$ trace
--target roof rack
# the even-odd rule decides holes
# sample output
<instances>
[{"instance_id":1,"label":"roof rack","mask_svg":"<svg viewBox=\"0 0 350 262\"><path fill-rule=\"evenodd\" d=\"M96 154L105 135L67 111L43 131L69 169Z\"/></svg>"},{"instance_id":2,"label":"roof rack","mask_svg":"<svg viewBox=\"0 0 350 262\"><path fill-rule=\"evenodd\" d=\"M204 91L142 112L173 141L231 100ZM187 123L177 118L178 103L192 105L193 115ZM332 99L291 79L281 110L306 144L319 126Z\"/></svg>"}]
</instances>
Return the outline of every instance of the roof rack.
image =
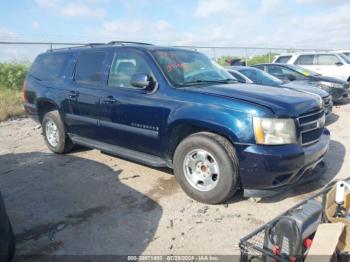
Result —
<instances>
[{"instance_id":1,"label":"roof rack","mask_svg":"<svg viewBox=\"0 0 350 262\"><path fill-rule=\"evenodd\" d=\"M105 45L105 43L87 43L89 44L85 44L84 46L88 46L92 47L101 45Z\"/></svg>"},{"instance_id":2,"label":"roof rack","mask_svg":"<svg viewBox=\"0 0 350 262\"><path fill-rule=\"evenodd\" d=\"M116 44L125 45L130 44L145 45L153 45L149 43L140 42L128 41L112 41L107 43L108 45L112 45Z\"/></svg>"},{"instance_id":3,"label":"roof rack","mask_svg":"<svg viewBox=\"0 0 350 262\"><path fill-rule=\"evenodd\" d=\"M96 43L78 44L74 44L74 46L58 48L53 49L51 45L51 48L46 51L49 52L50 52L58 50L68 50L85 47L90 47L92 48L97 46L108 45L117 45L115 44L124 45L130 44L143 45L152 45L152 44L140 42L126 41L110 41L112 42L104 43Z\"/></svg>"},{"instance_id":4,"label":"roof rack","mask_svg":"<svg viewBox=\"0 0 350 262\"><path fill-rule=\"evenodd\" d=\"M85 44L74 44L74 46L65 47L57 48L52 48L51 46L51 48L46 51L49 52L60 50L69 50L78 48L87 47L91 47L91 48L96 46L105 45L105 43L89 43Z\"/></svg>"}]
</instances>

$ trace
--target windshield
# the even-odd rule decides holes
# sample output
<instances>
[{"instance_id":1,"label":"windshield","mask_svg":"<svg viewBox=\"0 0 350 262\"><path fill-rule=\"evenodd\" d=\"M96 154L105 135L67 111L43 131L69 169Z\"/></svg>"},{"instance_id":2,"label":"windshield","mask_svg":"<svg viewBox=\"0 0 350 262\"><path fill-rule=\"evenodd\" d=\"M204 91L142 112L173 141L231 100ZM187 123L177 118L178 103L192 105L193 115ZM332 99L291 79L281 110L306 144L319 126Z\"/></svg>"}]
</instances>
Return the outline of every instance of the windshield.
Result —
<instances>
[{"instance_id":1,"label":"windshield","mask_svg":"<svg viewBox=\"0 0 350 262\"><path fill-rule=\"evenodd\" d=\"M187 86L201 83L225 83L236 82L238 81L234 78L223 68L203 54L195 51L187 50L154 50L152 53L162 70L166 76L174 86Z\"/></svg>"},{"instance_id":2,"label":"windshield","mask_svg":"<svg viewBox=\"0 0 350 262\"><path fill-rule=\"evenodd\" d=\"M349 57L346 55L342 53L337 54L348 64L350 64L350 57Z\"/></svg>"},{"instance_id":3,"label":"windshield","mask_svg":"<svg viewBox=\"0 0 350 262\"><path fill-rule=\"evenodd\" d=\"M308 69L306 69L302 67L294 65L288 65L289 68L295 71L304 76L318 76L321 75Z\"/></svg>"},{"instance_id":4,"label":"windshield","mask_svg":"<svg viewBox=\"0 0 350 262\"><path fill-rule=\"evenodd\" d=\"M277 78L261 70L253 68L245 68L238 71L250 79L253 83L257 84L274 86L278 86L282 84L283 84L283 82Z\"/></svg>"}]
</instances>

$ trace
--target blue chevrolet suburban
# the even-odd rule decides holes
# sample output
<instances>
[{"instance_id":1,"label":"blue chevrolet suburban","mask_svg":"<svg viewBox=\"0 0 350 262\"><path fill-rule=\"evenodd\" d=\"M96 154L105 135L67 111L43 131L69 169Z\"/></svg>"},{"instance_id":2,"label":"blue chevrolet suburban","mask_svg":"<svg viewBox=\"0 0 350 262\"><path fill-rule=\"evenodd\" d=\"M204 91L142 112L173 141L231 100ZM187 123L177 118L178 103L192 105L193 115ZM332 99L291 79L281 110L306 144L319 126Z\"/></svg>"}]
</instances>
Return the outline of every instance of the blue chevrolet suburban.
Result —
<instances>
[{"instance_id":1,"label":"blue chevrolet suburban","mask_svg":"<svg viewBox=\"0 0 350 262\"><path fill-rule=\"evenodd\" d=\"M199 201L212 204L224 202L239 189L243 189L244 193L272 191L283 189L306 179L314 168L320 163L328 150L330 134L325 127L324 106L320 97L287 89L277 89L273 87L242 84L237 82L232 76L202 53L180 48L154 46L149 44L125 42L113 42L106 44L92 44L80 47L51 50L38 56L31 67L23 87L26 113L42 124L44 138L49 149L56 153L67 153L76 143L151 166L172 168L179 184L189 196Z\"/></svg>"}]
</instances>

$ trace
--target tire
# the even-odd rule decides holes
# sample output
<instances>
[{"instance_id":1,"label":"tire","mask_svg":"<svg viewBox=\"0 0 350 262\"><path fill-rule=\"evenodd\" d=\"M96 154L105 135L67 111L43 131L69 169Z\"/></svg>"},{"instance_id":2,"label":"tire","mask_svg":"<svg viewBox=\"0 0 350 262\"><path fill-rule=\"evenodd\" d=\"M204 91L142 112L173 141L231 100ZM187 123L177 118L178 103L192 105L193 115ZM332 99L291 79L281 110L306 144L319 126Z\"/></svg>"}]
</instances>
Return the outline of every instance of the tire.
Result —
<instances>
[{"instance_id":1,"label":"tire","mask_svg":"<svg viewBox=\"0 0 350 262\"><path fill-rule=\"evenodd\" d=\"M232 144L225 138L216 134L207 132L201 132L189 136L179 143L175 151L173 161L175 177L182 188L190 197L200 202L211 204L218 204L226 201L232 197L238 189L239 183L239 161L235 150ZM197 179L199 177L204 179L202 181Z\"/></svg>"},{"instance_id":2,"label":"tire","mask_svg":"<svg viewBox=\"0 0 350 262\"><path fill-rule=\"evenodd\" d=\"M73 143L68 136L65 131L65 128L60 116L59 112L56 109L55 111L51 111L46 113L43 118L42 124L42 128L44 137L46 144L51 151L55 153L61 154L69 152L73 147L74 145ZM56 128L56 132L54 136L56 139L51 138L53 137L48 134L53 132L51 130L50 132L50 127L54 129L55 126Z\"/></svg>"}]
</instances>

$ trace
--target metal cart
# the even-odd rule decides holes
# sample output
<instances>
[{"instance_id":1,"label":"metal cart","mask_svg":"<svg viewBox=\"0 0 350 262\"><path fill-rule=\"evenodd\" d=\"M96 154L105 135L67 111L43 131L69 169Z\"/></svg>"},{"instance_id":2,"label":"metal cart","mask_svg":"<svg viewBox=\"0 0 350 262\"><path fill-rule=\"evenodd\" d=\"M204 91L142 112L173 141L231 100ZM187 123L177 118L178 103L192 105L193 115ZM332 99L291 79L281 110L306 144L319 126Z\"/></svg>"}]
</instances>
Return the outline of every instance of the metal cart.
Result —
<instances>
[{"instance_id":1,"label":"metal cart","mask_svg":"<svg viewBox=\"0 0 350 262\"><path fill-rule=\"evenodd\" d=\"M305 204L311 199L314 199L322 204L323 210L321 221L322 224L328 222L324 213L326 202L326 198L327 194L333 187L333 185L338 181L333 181L311 197L289 209L283 213L279 216L265 224L246 236L241 239L239 244L241 255L241 262L272 261L283 261L290 262L290 260L277 255L271 249L267 248L264 244L265 234L271 227L274 223L278 221L281 216L287 215L291 211L300 207ZM349 178L345 180L349 180Z\"/></svg>"}]
</instances>

